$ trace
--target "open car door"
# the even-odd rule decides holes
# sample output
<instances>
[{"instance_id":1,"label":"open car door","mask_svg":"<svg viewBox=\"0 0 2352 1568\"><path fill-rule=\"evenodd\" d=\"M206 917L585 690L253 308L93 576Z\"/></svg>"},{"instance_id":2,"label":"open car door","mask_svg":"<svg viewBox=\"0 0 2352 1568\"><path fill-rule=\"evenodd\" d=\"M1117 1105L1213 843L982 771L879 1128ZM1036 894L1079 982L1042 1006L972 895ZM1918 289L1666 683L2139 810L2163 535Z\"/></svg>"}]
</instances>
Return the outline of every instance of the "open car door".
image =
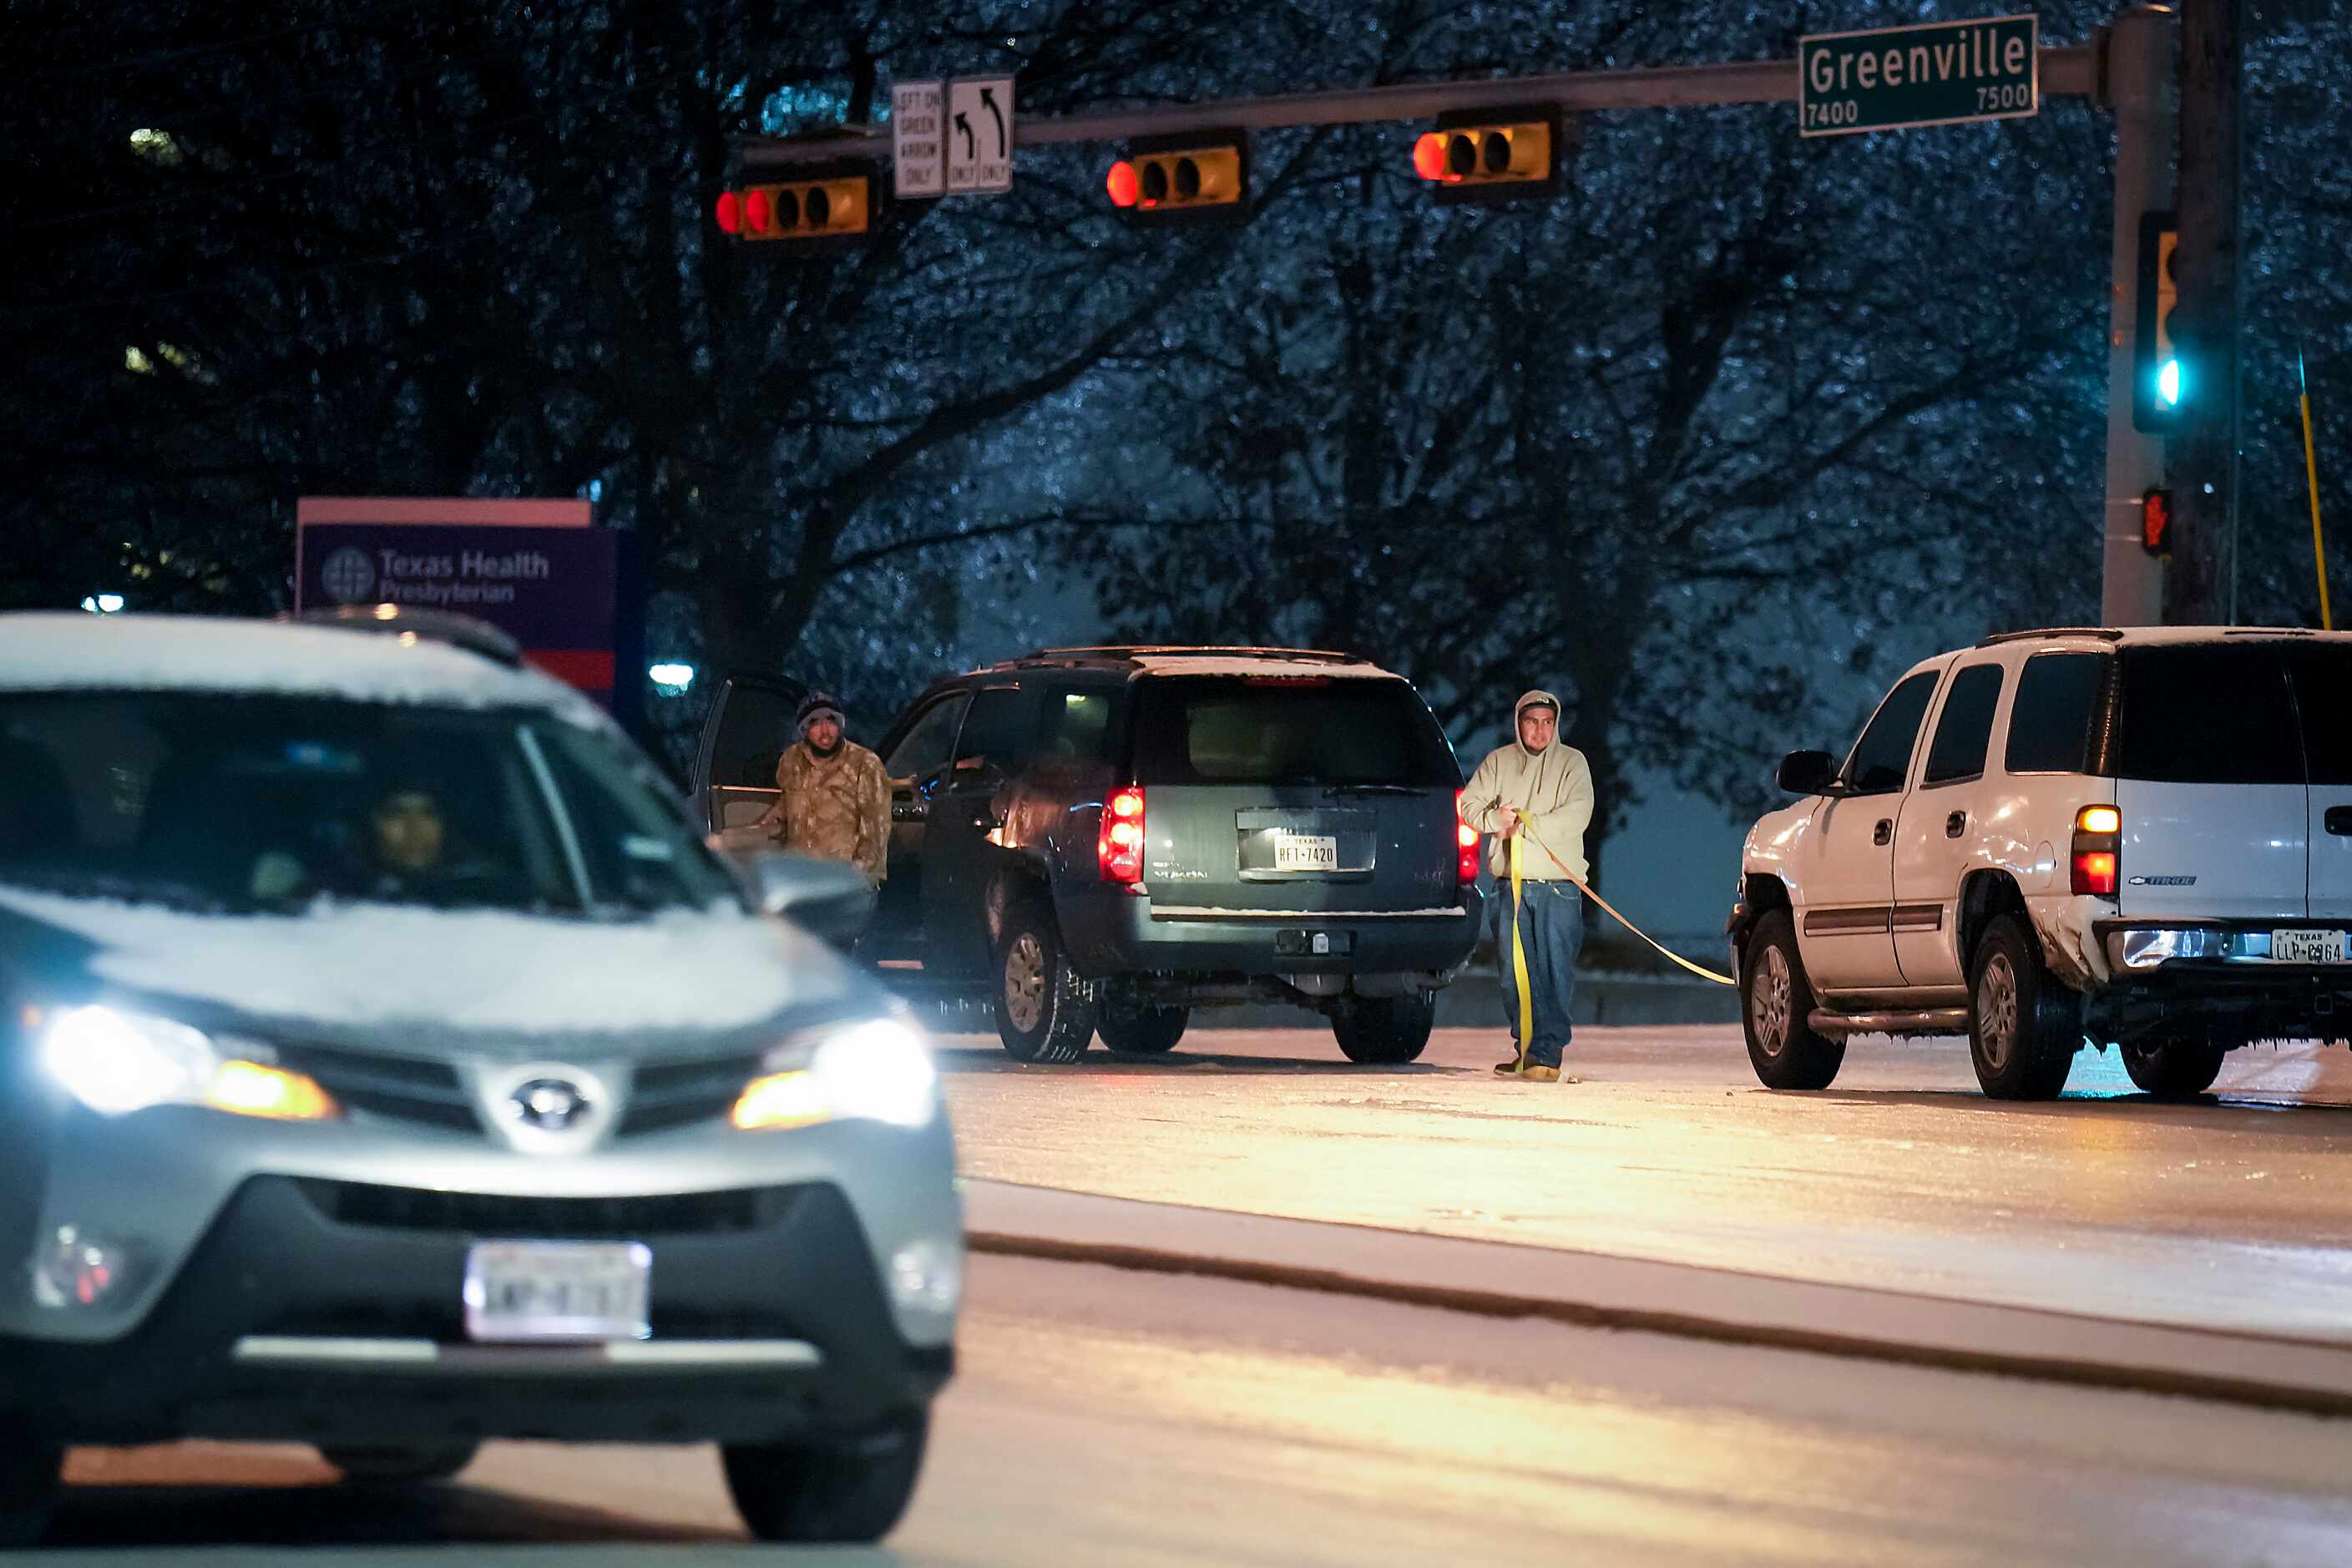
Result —
<instances>
[{"instance_id":1,"label":"open car door","mask_svg":"<svg viewBox=\"0 0 2352 1568\"><path fill-rule=\"evenodd\" d=\"M753 826L776 800L775 773L783 749L795 741L794 716L809 688L792 678L735 673L723 679L706 717L695 761L692 789L697 815L706 828L730 850L757 849L768 839Z\"/></svg>"}]
</instances>

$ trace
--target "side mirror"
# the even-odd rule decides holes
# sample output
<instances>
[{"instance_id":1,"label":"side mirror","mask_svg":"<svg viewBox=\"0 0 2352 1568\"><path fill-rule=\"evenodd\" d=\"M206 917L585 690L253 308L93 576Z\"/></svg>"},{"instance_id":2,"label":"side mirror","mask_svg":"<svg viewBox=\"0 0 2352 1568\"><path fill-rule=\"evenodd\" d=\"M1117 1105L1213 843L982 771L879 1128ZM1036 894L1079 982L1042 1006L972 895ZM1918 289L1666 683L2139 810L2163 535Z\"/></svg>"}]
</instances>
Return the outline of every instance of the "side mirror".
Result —
<instances>
[{"instance_id":1,"label":"side mirror","mask_svg":"<svg viewBox=\"0 0 2352 1568\"><path fill-rule=\"evenodd\" d=\"M1793 752L1784 758L1778 770L1777 784L1782 791L1801 796L1829 794L1834 782L1834 763L1828 752L1809 750Z\"/></svg>"},{"instance_id":2,"label":"side mirror","mask_svg":"<svg viewBox=\"0 0 2352 1568\"><path fill-rule=\"evenodd\" d=\"M862 872L851 865L770 850L750 858L750 873L759 906L764 912L787 919L843 952L850 950L865 929L876 901L876 893Z\"/></svg>"}]
</instances>

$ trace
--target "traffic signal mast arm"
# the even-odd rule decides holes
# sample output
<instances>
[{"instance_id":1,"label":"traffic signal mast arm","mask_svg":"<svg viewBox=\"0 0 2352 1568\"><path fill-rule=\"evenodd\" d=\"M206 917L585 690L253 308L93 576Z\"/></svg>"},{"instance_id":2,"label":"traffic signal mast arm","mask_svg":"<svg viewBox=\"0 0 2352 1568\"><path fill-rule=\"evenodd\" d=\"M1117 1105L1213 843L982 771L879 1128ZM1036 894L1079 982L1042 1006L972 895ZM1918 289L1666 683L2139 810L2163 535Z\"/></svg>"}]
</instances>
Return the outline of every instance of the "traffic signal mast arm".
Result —
<instances>
[{"instance_id":1,"label":"traffic signal mast arm","mask_svg":"<svg viewBox=\"0 0 2352 1568\"><path fill-rule=\"evenodd\" d=\"M1013 132L1016 147L1235 130L1248 131L1433 119L1504 101L1556 105L1564 113L1748 103L1796 102L1800 95L1799 65L1790 60L1668 67L1352 89L1052 117L1023 114ZM851 130L814 142L750 139L738 144L741 166L749 174L763 174L852 156L888 163L891 137L887 126ZM2090 96L2095 91L2096 47L2083 45L2039 50L2040 88L2042 95Z\"/></svg>"}]
</instances>

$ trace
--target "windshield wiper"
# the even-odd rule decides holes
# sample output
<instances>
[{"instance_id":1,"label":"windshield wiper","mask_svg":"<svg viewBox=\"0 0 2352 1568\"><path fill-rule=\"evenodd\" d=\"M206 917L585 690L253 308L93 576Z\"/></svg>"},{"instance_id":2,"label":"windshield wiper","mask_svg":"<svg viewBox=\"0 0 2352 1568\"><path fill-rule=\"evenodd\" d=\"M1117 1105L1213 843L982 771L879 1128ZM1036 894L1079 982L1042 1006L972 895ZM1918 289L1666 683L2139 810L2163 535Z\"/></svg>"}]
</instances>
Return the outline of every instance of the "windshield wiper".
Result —
<instances>
[{"instance_id":1,"label":"windshield wiper","mask_svg":"<svg viewBox=\"0 0 2352 1568\"><path fill-rule=\"evenodd\" d=\"M1345 797L1367 795L1391 795L1423 797L1428 795L1430 787L1391 784L1365 783L1326 786L1324 793L1329 797Z\"/></svg>"}]
</instances>

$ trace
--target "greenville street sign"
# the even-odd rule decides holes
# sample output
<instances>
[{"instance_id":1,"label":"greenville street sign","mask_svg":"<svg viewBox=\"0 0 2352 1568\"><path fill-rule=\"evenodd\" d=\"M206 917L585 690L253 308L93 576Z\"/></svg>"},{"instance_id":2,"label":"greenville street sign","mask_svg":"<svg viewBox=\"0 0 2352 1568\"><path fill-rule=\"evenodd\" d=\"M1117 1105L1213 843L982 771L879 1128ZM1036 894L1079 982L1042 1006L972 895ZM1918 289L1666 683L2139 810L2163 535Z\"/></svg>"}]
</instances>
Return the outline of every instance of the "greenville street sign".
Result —
<instances>
[{"instance_id":1,"label":"greenville street sign","mask_svg":"<svg viewBox=\"0 0 2352 1568\"><path fill-rule=\"evenodd\" d=\"M1800 132L1806 137L2031 116L2038 111L2038 16L2025 15L1971 21L1805 37L1801 41Z\"/></svg>"}]
</instances>

